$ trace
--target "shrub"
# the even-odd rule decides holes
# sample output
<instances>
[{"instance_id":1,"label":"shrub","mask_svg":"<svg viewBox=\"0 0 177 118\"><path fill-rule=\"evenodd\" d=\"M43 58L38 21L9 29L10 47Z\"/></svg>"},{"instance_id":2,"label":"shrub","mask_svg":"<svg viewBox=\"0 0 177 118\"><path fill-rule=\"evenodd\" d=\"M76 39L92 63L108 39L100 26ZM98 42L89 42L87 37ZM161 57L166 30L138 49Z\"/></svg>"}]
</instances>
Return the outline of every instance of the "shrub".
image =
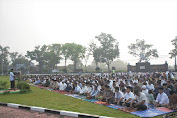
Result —
<instances>
[{"instance_id":1,"label":"shrub","mask_svg":"<svg viewBox=\"0 0 177 118\"><path fill-rule=\"evenodd\" d=\"M0 89L8 89L8 86L7 83L8 85L7 81L2 82L4 81L0 81Z\"/></svg>"},{"instance_id":2,"label":"shrub","mask_svg":"<svg viewBox=\"0 0 177 118\"><path fill-rule=\"evenodd\" d=\"M19 83L18 81L17 88L20 89L22 91L30 91L30 85L29 85L25 82L24 81L20 81Z\"/></svg>"},{"instance_id":3,"label":"shrub","mask_svg":"<svg viewBox=\"0 0 177 118\"><path fill-rule=\"evenodd\" d=\"M10 91L4 91L3 95L4 94L10 94Z\"/></svg>"},{"instance_id":4,"label":"shrub","mask_svg":"<svg viewBox=\"0 0 177 118\"><path fill-rule=\"evenodd\" d=\"M67 73L67 68L63 68L62 71L65 73Z\"/></svg>"},{"instance_id":5,"label":"shrub","mask_svg":"<svg viewBox=\"0 0 177 118\"><path fill-rule=\"evenodd\" d=\"M100 72L101 69L98 67L97 66L95 70L97 71L95 72Z\"/></svg>"}]
</instances>

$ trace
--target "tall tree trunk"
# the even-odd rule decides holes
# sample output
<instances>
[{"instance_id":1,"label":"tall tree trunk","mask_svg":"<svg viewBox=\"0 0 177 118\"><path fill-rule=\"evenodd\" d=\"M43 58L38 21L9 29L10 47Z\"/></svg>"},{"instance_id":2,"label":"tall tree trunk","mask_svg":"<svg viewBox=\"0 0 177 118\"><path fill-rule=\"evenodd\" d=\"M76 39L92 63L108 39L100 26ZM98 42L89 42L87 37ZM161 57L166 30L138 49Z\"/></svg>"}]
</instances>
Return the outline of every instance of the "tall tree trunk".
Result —
<instances>
[{"instance_id":1,"label":"tall tree trunk","mask_svg":"<svg viewBox=\"0 0 177 118\"><path fill-rule=\"evenodd\" d=\"M98 66L98 62L95 62L96 66L97 68Z\"/></svg>"},{"instance_id":2,"label":"tall tree trunk","mask_svg":"<svg viewBox=\"0 0 177 118\"><path fill-rule=\"evenodd\" d=\"M87 72L87 62L86 60L85 67L85 72Z\"/></svg>"},{"instance_id":3,"label":"tall tree trunk","mask_svg":"<svg viewBox=\"0 0 177 118\"><path fill-rule=\"evenodd\" d=\"M78 62L74 61L74 72L76 72L76 63Z\"/></svg>"},{"instance_id":4,"label":"tall tree trunk","mask_svg":"<svg viewBox=\"0 0 177 118\"><path fill-rule=\"evenodd\" d=\"M108 68L108 75L110 78L110 64L107 64Z\"/></svg>"},{"instance_id":5,"label":"tall tree trunk","mask_svg":"<svg viewBox=\"0 0 177 118\"><path fill-rule=\"evenodd\" d=\"M108 73L110 73L110 66L111 65L107 64L108 68Z\"/></svg>"},{"instance_id":6,"label":"tall tree trunk","mask_svg":"<svg viewBox=\"0 0 177 118\"><path fill-rule=\"evenodd\" d=\"M66 67L66 61L67 59L65 57L65 69Z\"/></svg>"}]
</instances>

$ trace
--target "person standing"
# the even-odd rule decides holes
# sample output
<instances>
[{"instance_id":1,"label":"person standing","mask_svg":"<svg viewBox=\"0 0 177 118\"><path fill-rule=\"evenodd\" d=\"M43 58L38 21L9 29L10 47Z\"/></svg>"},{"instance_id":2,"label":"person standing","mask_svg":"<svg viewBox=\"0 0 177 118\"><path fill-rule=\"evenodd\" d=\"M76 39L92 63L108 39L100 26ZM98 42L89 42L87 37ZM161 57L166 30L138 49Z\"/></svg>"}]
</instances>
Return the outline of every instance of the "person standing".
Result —
<instances>
[{"instance_id":1,"label":"person standing","mask_svg":"<svg viewBox=\"0 0 177 118\"><path fill-rule=\"evenodd\" d=\"M13 69L11 69L10 76L11 89L14 89L15 87L15 76L13 72Z\"/></svg>"}]
</instances>

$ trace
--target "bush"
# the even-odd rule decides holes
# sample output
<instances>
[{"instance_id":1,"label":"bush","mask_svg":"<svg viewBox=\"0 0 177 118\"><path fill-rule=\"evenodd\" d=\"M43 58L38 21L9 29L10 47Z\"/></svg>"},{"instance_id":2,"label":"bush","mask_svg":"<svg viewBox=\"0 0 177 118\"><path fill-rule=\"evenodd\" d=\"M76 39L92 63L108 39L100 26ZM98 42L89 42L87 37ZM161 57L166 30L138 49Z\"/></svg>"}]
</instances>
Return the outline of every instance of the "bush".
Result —
<instances>
[{"instance_id":1,"label":"bush","mask_svg":"<svg viewBox=\"0 0 177 118\"><path fill-rule=\"evenodd\" d=\"M10 91L4 91L3 95L4 94L10 94Z\"/></svg>"},{"instance_id":2,"label":"bush","mask_svg":"<svg viewBox=\"0 0 177 118\"><path fill-rule=\"evenodd\" d=\"M95 70L97 71L95 72L100 72L101 69L98 67L97 66Z\"/></svg>"},{"instance_id":3,"label":"bush","mask_svg":"<svg viewBox=\"0 0 177 118\"><path fill-rule=\"evenodd\" d=\"M67 71L67 68L63 68L62 71L65 73L67 73L68 69Z\"/></svg>"},{"instance_id":4,"label":"bush","mask_svg":"<svg viewBox=\"0 0 177 118\"><path fill-rule=\"evenodd\" d=\"M32 89L30 89L30 85L29 85L25 82L24 81L20 81L19 83L18 81L17 88L21 90L22 91L26 91L24 92L29 91Z\"/></svg>"},{"instance_id":5,"label":"bush","mask_svg":"<svg viewBox=\"0 0 177 118\"><path fill-rule=\"evenodd\" d=\"M8 89L7 81L2 82L4 81L0 81L0 89Z\"/></svg>"}]
</instances>

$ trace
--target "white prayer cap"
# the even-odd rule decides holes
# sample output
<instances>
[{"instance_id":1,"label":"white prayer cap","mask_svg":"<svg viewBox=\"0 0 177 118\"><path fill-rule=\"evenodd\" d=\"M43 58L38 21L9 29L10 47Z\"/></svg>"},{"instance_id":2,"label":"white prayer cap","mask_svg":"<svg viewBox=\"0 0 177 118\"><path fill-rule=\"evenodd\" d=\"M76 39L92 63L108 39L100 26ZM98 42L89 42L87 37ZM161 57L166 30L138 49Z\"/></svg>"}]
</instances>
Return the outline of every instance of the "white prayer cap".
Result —
<instances>
[{"instance_id":1,"label":"white prayer cap","mask_svg":"<svg viewBox=\"0 0 177 118\"><path fill-rule=\"evenodd\" d=\"M144 85L141 87L144 89L146 89L146 86Z\"/></svg>"}]
</instances>

